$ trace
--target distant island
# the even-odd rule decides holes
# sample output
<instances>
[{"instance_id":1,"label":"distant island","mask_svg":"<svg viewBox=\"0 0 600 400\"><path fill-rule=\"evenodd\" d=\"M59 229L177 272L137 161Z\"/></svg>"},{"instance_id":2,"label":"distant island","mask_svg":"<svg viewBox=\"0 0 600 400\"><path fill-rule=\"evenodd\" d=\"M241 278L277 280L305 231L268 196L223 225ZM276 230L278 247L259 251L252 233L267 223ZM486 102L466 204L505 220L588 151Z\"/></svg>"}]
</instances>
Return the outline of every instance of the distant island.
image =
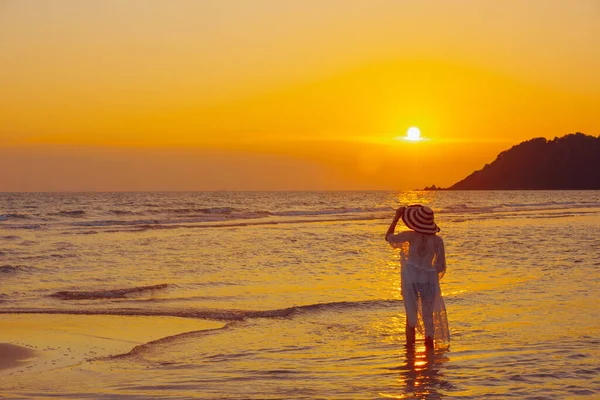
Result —
<instances>
[{"instance_id":1,"label":"distant island","mask_svg":"<svg viewBox=\"0 0 600 400\"><path fill-rule=\"evenodd\" d=\"M550 140L543 138L535 138L521 143L505 151L501 152L491 164L486 164L483 169L474 172L465 178L446 189L442 189L435 186L427 187L423 190L600 190L600 137L589 136L579 132Z\"/></svg>"},{"instance_id":2,"label":"distant island","mask_svg":"<svg viewBox=\"0 0 600 400\"><path fill-rule=\"evenodd\" d=\"M428 186L421 190L428 191L443 190L447 190L441 187L437 187L436 185L431 185L433 186Z\"/></svg>"}]
</instances>

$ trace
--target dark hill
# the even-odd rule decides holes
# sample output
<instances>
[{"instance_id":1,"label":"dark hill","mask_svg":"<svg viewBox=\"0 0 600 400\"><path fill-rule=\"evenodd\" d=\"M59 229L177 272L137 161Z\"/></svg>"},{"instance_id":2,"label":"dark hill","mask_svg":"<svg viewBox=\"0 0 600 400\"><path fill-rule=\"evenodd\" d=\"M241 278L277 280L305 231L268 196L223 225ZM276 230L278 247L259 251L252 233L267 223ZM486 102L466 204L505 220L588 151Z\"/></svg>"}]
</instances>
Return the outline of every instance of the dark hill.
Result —
<instances>
[{"instance_id":1,"label":"dark hill","mask_svg":"<svg viewBox=\"0 0 600 400\"><path fill-rule=\"evenodd\" d=\"M452 190L574 190L594 189L600 190L600 135L598 138L580 133L575 133L549 141L544 138L537 138L523 142L499 154L495 161L448 188Z\"/></svg>"}]
</instances>

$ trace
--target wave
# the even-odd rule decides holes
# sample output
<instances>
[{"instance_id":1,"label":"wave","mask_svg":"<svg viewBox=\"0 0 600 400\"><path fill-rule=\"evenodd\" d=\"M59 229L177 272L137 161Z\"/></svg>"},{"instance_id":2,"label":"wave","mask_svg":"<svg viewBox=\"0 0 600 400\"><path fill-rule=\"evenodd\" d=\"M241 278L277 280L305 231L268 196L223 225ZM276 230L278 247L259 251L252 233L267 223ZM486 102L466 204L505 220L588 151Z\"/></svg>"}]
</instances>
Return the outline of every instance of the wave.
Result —
<instances>
[{"instance_id":1,"label":"wave","mask_svg":"<svg viewBox=\"0 0 600 400\"><path fill-rule=\"evenodd\" d=\"M258 220L262 223L279 222L296 222L297 218L306 217L299 222L309 222L324 217L343 219L378 219L388 217L395 208L388 206L380 207L350 207L328 208L308 210L284 210L280 211L258 210L249 211L228 207L200 208L165 209L150 211L155 215L163 214L166 218L153 218L102 220L79 222L73 222L72 225L79 226L143 225L161 225L198 224L226 222L246 224L248 220ZM501 212L542 211L565 209L600 208L600 202L543 202L541 203L502 203L481 206L465 204L449 205L435 211L441 214L493 214ZM143 215L143 213L132 213L136 215ZM129 213L122 210L122 215Z\"/></svg>"},{"instance_id":2,"label":"wave","mask_svg":"<svg viewBox=\"0 0 600 400\"><path fill-rule=\"evenodd\" d=\"M55 292L49 296L63 300L84 300L107 299L124 298L131 294L136 294L148 291L160 290L168 287L168 284L156 284L158 285L143 286L130 288L92 291L63 291Z\"/></svg>"},{"instance_id":3,"label":"wave","mask_svg":"<svg viewBox=\"0 0 600 400\"><path fill-rule=\"evenodd\" d=\"M35 230L39 229L43 226L39 224L2 224L4 225L0 225L1 228L6 229L16 229Z\"/></svg>"},{"instance_id":4,"label":"wave","mask_svg":"<svg viewBox=\"0 0 600 400\"><path fill-rule=\"evenodd\" d=\"M82 216L86 214L87 213L83 210L63 210L55 213L51 213L48 215L61 216Z\"/></svg>"},{"instance_id":5,"label":"wave","mask_svg":"<svg viewBox=\"0 0 600 400\"><path fill-rule=\"evenodd\" d=\"M207 208L165 208L154 210L150 210L151 213L160 214L230 214L236 212L243 212L244 210L237 209L230 207L211 207Z\"/></svg>"},{"instance_id":6,"label":"wave","mask_svg":"<svg viewBox=\"0 0 600 400\"><path fill-rule=\"evenodd\" d=\"M0 217L0 221L6 221L12 219L31 219L31 216L27 215L28 214L16 213L8 213L6 214L1 214Z\"/></svg>"},{"instance_id":7,"label":"wave","mask_svg":"<svg viewBox=\"0 0 600 400\"><path fill-rule=\"evenodd\" d=\"M165 337L136 346L129 352L121 354L89 359L87 361L106 360L113 360L137 355L155 346L160 345L192 336L212 334L228 329L232 327L231 322L221 327L216 328L192 331L182 333Z\"/></svg>"},{"instance_id":8,"label":"wave","mask_svg":"<svg viewBox=\"0 0 600 400\"><path fill-rule=\"evenodd\" d=\"M468 214L483 213L514 212L548 211L566 209L600 208L600 203L596 202L581 202L569 201L565 202L547 201L549 202L529 203L500 203L495 205L479 206L475 206L463 204L450 205L436 211L441 214L450 213L464 213Z\"/></svg>"},{"instance_id":9,"label":"wave","mask_svg":"<svg viewBox=\"0 0 600 400\"><path fill-rule=\"evenodd\" d=\"M436 211L441 214L446 213L479 213L492 212L496 210L498 206L492 206L478 207L470 206L466 204L459 204L455 205L451 205Z\"/></svg>"},{"instance_id":10,"label":"wave","mask_svg":"<svg viewBox=\"0 0 600 400\"><path fill-rule=\"evenodd\" d=\"M75 222L71 223L72 226L91 227L105 227L118 225L122 225L126 226L128 225L157 224L161 223L157 220L151 219L153 220L103 220L87 221Z\"/></svg>"},{"instance_id":11,"label":"wave","mask_svg":"<svg viewBox=\"0 0 600 400\"><path fill-rule=\"evenodd\" d=\"M503 207L542 207L546 206L565 205L575 205L579 203L577 202L572 201L564 202L548 201L550 202L536 203L501 203L500 206Z\"/></svg>"},{"instance_id":12,"label":"wave","mask_svg":"<svg viewBox=\"0 0 600 400\"><path fill-rule=\"evenodd\" d=\"M107 211L109 214L118 215L135 215L136 213L132 211L128 210L124 210L115 209Z\"/></svg>"},{"instance_id":13,"label":"wave","mask_svg":"<svg viewBox=\"0 0 600 400\"><path fill-rule=\"evenodd\" d=\"M311 204L311 209L298 208L278 209L270 206L268 210L251 210L226 206L222 207L208 207L204 208L185 203L180 207L161 207L141 209L115 206L104 211L106 218L90 218L82 209L64 210L55 214L64 217L50 222L38 217L33 217L28 214L4 214L0 216L0 228L9 229L27 229L31 230L59 228L66 234L78 234L85 233L137 231L186 228L213 228L284 224L298 224L317 222L364 221L390 218L394 208L389 206L331 207L317 203ZM599 212L600 202L594 201L541 201L529 203L523 200L512 202L504 200L493 203L473 204L466 202L458 202L433 209L443 218L451 219L455 218L480 219L493 218L499 216L505 217L512 213L521 218L525 213L531 214L564 210ZM64 226L76 229L62 229Z\"/></svg>"},{"instance_id":14,"label":"wave","mask_svg":"<svg viewBox=\"0 0 600 400\"><path fill-rule=\"evenodd\" d=\"M130 227L134 230L158 229L216 227L231 227L253 225L262 225L286 223L329 222L348 220L366 220L387 218L389 212L394 210L390 207L381 207L377 208L346 208L331 210L293 211L276 212L262 211L251 211L231 213L228 211L224 213L219 213L216 208L202 215L193 216L189 215L184 218L170 219L114 219L70 222L70 226L81 227L110 227L115 226ZM304 217L307 219L299 219L294 217Z\"/></svg>"},{"instance_id":15,"label":"wave","mask_svg":"<svg viewBox=\"0 0 600 400\"><path fill-rule=\"evenodd\" d=\"M22 238L20 236L12 235L5 235L7 236L3 236L0 238L7 240L17 240Z\"/></svg>"},{"instance_id":16,"label":"wave","mask_svg":"<svg viewBox=\"0 0 600 400\"><path fill-rule=\"evenodd\" d=\"M365 208L361 207L353 208L348 208L344 207L332 209L314 210L296 210L276 212L269 212L268 211L269 215L278 216L309 216L330 215L343 214L354 213L377 212L389 212L395 210L391 207L387 206L388 207L381 207Z\"/></svg>"},{"instance_id":17,"label":"wave","mask_svg":"<svg viewBox=\"0 0 600 400\"><path fill-rule=\"evenodd\" d=\"M260 311L247 311L244 318L270 318L287 317L293 314L298 314L328 311L340 311L379 308L388 308L392 306L396 306L401 303L401 300L389 299L385 300L373 300L353 301L331 302L288 307L288 308Z\"/></svg>"},{"instance_id":18,"label":"wave","mask_svg":"<svg viewBox=\"0 0 600 400\"><path fill-rule=\"evenodd\" d=\"M390 299L381 299L377 300L349 301L309 304L278 309L266 310L220 309L185 309L171 310L149 309L119 308L79 309L55 309L39 308L17 309L0 309L0 314L57 314L80 315L111 315L134 316L166 316L224 321L240 321L251 318L282 318L310 313L335 311L333 312L352 310L389 308L395 308L402 304L402 300Z\"/></svg>"},{"instance_id":19,"label":"wave","mask_svg":"<svg viewBox=\"0 0 600 400\"><path fill-rule=\"evenodd\" d=\"M312 313L349 311L365 309L391 308L395 309L401 306L401 300L387 299L378 300L348 301L322 303L294 306L286 308L269 310L204 309L186 310L130 309L77 309L73 310L51 309L0 309L0 314L34 314L73 315L108 315L131 316L165 316L189 318L195 318L221 321L226 323L221 327L190 331L162 338L135 346L127 353L91 358L85 361L107 360L138 356L154 347L185 338L217 334L226 330L233 328L243 321L250 318L288 318ZM4 301L0 293L0 304Z\"/></svg>"},{"instance_id":20,"label":"wave","mask_svg":"<svg viewBox=\"0 0 600 400\"><path fill-rule=\"evenodd\" d=\"M27 266L23 265L4 265L0 266L0 273L7 273L7 274L11 273L15 273L29 269Z\"/></svg>"},{"instance_id":21,"label":"wave","mask_svg":"<svg viewBox=\"0 0 600 400\"><path fill-rule=\"evenodd\" d=\"M206 223L199 225L178 224L164 225L157 224L153 225L141 225L132 227L129 231L134 232L138 232L148 230L173 229L189 228L190 229L215 228L225 228L269 225L292 224L322 223L327 222L361 221L384 219L388 218L388 216L371 216L359 216L343 218L311 219L277 221L267 220L248 222L227 222L210 224ZM104 231L108 233L115 233L124 232L121 230L115 229Z\"/></svg>"},{"instance_id":22,"label":"wave","mask_svg":"<svg viewBox=\"0 0 600 400\"><path fill-rule=\"evenodd\" d=\"M237 209L230 207L195 208L159 208L159 205L152 205L152 207L160 209L152 209L144 211L135 211L123 209L114 209L108 210L108 214L119 215L133 215L156 214L193 215L202 214L230 214L236 212L244 212L244 210Z\"/></svg>"},{"instance_id":23,"label":"wave","mask_svg":"<svg viewBox=\"0 0 600 400\"><path fill-rule=\"evenodd\" d=\"M335 302L311 304L280 309L261 311L245 310L199 310L195 312L179 312L168 314L168 316L223 320L228 322L222 327L187 332L162 338L154 341L135 346L132 350L126 353L104 357L100 359L116 359L135 356L157 346L174 341L190 337L194 337L215 334L233 328L235 324L247 318L284 318L296 314L326 311L339 311L380 307L390 308L391 307L398 307L401 302L400 300L365 300L367 301L345 302ZM152 315L158 315L165 316L164 314L153 313ZM99 360L96 358L89 361Z\"/></svg>"},{"instance_id":24,"label":"wave","mask_svg":"<svg viewBox=\"0 0 600 400\"><path fill-rule=\"evenodd\" d=\"M212 222L222 220L251 219L274 217L316 217L320 216L386 212L395 210L391 207L344 207L329 209L272 211L262 210L245 210L228 207L190 208L160 209L138 212L122 209L108 209L107 214L118 216L143 216L139 219L113 219L71 222L72 226L99 226L122 225L156 224L160 223L165 224L187 222L191 223ZM47 214L52 216L75 217L82 217L86 215L85 210L65 210ZM0 215L0 221L6 221L10 219L32 219L30 215L13 213ZM160 220L154 217L164 215L165 219ZM148 218L143 218L144 214Z\"/></svg>"}]
</instances>

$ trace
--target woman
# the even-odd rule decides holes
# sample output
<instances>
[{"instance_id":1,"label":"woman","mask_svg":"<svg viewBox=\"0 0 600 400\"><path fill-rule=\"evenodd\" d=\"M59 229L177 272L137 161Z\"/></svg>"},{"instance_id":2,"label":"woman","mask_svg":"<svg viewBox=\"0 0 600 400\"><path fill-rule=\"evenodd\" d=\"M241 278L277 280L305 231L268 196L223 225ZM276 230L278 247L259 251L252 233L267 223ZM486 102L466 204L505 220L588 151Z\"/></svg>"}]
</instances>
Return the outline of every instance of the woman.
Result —
<instances>
[{"instance_id":1,"label":"woman","mask_svg":"<svg viewBox=\"0 0 600 400\"><path fill-rule=\"evenodd\" d=\"M401 291L406 312L406 340L407 346L413 346L415 342L415 327L425 338L425 346L432 349L435 343L439 345L449 342L449 332L445 307L441 294L439 281L445 273L446 267L445 253L443 240L437 234L440 230L434 221L434 213L429 207L418 205L398 208L386 235L386 239L392 247L400 249L401 277ZM395 229L400 217L409 230L394 234Z\"/></svg>"}]
</instances>

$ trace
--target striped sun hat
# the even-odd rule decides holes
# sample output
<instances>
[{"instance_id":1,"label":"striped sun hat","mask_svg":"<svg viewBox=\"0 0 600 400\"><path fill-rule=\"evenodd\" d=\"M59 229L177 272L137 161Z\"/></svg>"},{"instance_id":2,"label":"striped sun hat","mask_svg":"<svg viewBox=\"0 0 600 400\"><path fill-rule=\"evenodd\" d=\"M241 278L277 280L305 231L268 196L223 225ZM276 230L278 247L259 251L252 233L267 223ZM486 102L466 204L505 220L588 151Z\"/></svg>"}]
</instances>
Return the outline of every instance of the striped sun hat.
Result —
<instances>
[{"instance_id":1,"label":"striped sun hat","mask_svg":"<svg viewBox=\"0 0 600 400\"><path fill-rule=\"evenodd\" d=\"M420 233L429 234L435 234L441 230L434 221L434 212L428 207L420 205L411 205L406 208L402 216L402 219L404 223L408 228Z\"/></svg>"}]
</instances>

